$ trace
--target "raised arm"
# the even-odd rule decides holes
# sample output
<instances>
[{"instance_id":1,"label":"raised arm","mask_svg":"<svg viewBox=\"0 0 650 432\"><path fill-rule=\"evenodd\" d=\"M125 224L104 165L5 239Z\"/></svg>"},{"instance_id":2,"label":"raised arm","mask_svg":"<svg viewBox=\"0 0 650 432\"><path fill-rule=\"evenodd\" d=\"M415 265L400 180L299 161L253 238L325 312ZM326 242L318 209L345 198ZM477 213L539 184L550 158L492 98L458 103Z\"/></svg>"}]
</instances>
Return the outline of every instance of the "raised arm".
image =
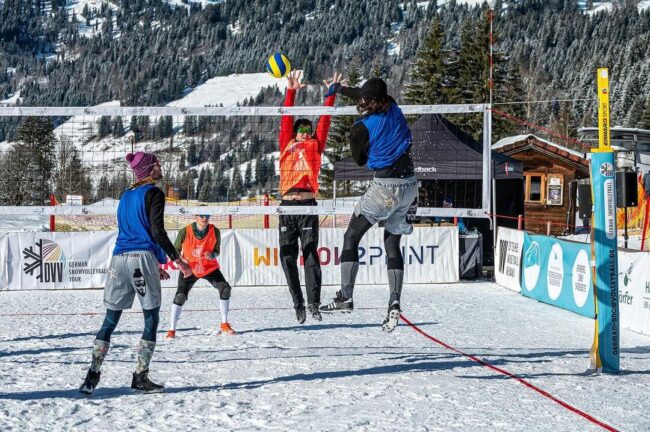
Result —
<instances>
[{"instance_id":1,"label":"raised arm","mask_svg":"<svg viewBox=\"0 0 650 432\"><path fill-rule=\"evenodd\" d=\"M304 87L306 85L301 83L302 71L293 71L288 74L287 81L288 81L284 104L283 106L287 107L294 106L296 91ZM282 152L293 136L293 116L289 115L283 115L281 121L279 139L279 150Z\"/></svg>"},{"instance_id":2,"label":"raised arm","mask_svg":"<svg viewBox=\"0 0 650 432\"><path fill-rule=\"evenodd\" d=\"M327 137L331 123L331 115L324 115L320 117L315 133L315 138L319 144L319 153L323 153L326 145ZM322 81L328 90L325 96L324 106L333 106L335 101L337 89L341 86L342 74L335 72L333 77L330 81L326 79Z\"/></svg>"}]
</instances>

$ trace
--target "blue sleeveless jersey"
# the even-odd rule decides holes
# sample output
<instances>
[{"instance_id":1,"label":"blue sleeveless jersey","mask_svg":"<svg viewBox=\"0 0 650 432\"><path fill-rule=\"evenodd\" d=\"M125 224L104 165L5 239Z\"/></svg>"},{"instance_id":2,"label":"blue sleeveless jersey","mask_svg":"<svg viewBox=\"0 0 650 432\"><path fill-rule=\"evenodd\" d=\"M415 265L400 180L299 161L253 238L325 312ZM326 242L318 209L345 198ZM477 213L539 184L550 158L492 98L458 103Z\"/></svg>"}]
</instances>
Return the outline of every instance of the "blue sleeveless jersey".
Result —
<instances>
[{"instance_id":1,"label":"blue sleeveless jersey","mask_svg":"<svg viewBox=\"0 0 650 432\"><path fill-rule=\"evenodd\" d=\"M388 113L374 113L357 121L365 125L369 133L369 150L367 167L372 170L379 170L393 165L408 149L412 142L411 132L404 116L396 103L391 103Z\"/></svg>"},{"instance_id":2,"label":"blue sleeveless jersey","mask_svg":"<svg viewBox=\"0 0 650 432\"><path fill-rule=\"evenodd\" d=\"M151 232L151 225L148 214L145 207L145 195L155 185L149 184L125 191L120 199L117 212L118 228L118 235L115 247L113 251L113 255L119 254L132 251L140 251L147 250L152 252L156 256L159 263L163 264L167 262L166 254L153 238Z\"/></svg>"}]
</instances>

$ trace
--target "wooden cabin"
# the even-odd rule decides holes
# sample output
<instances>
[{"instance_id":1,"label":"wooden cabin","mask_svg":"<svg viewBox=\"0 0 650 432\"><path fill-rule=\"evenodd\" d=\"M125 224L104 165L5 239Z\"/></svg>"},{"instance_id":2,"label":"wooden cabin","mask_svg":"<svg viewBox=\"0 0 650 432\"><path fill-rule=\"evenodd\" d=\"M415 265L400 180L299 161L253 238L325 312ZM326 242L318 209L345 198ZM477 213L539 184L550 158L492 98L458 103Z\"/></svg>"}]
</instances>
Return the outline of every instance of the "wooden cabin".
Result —
<instances>
[{"instance_id":1,"label":"wooden cabin","mask_svg":"<svg viewBox=\"0 0 650 432\"><path fill-rule=\"evenodd\" d=\"M589 178L589 162L584 151L578 151L530 134L507 137L495 143L491 148L497 152L506 155L523 163L523 171L524 229L530 232L541 234L547 234L547 222L551 222L551 235L560 235L574 232L573 228L576 224L576 199L577 183L579 179Z\"/></svg>"}]
</instances>

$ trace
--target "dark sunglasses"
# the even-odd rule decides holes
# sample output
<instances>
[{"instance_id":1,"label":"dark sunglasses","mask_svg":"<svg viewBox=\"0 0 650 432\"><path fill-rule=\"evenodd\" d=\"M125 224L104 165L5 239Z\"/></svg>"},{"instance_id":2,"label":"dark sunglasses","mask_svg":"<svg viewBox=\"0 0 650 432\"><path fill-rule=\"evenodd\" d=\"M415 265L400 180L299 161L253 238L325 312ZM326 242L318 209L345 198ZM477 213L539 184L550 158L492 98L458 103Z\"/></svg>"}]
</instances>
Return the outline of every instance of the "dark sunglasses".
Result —
<instances>
[{"instance_id":1,"label":"dark sunglasses","mask_svg":"<svg viewBox=\"0 0 650 432\"><path fill-rule=\"evenodd\" d=\"M312 128L308 126L302 126L297 128L297 133L306 133L310 134L312 132Z\"/></svg>"},{"instance_id":2,"label":"dark sunglasses","mask_svg":"<svg viewBox=\"0 0 650 432\"><path fill-rule=\"evenodd\" d=\"M210 215L198 215L198 217L208 219L210 218Z\"/></svg>"}]
</instances>

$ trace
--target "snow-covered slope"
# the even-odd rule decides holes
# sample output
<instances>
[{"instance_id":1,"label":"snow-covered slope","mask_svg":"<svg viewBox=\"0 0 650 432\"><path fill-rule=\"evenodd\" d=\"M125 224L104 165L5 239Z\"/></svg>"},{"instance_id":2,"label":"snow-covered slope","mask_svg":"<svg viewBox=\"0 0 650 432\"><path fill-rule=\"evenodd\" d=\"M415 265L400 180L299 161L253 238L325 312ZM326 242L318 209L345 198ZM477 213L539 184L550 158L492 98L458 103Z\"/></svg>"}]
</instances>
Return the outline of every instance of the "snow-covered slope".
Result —
<instances>
[{"instance_id":1,"label":"snow-covered slope","mask_svg":"<svg viewBox=\"0 0 650 432\"><path fill-rule=\"evenodd\" d=\"M255 73L253 74L235 74L223 77L215 77L188 92L183 98L166 105L176 107L233 106L259 94L260 91L269 86L278 86L281 92L286 89L286 79L276 79L265 73ZM94 167L109 165L117 161L122 161L126 153L132 150L132 134L129 130L123 137L117 138L110 135L102 139L96 139L98 124L98 117L74 116L55 130L55 135L61 139L70 141L81 151L84 163L89 166ZM168 149L170 145L170 139L138 142L137 150L152 151L159 151ZM181 133L174 136L174 147L182 146L186 137ZM101 106L119 106L119 102L114 101L101 104ZM130 118L123 117L122 121L125 128L129 126ZM182 118L174 118L175 126L182 125ZM156 123L157 119L151 118L151 125Z\"/></svg>"}]
</instances>

